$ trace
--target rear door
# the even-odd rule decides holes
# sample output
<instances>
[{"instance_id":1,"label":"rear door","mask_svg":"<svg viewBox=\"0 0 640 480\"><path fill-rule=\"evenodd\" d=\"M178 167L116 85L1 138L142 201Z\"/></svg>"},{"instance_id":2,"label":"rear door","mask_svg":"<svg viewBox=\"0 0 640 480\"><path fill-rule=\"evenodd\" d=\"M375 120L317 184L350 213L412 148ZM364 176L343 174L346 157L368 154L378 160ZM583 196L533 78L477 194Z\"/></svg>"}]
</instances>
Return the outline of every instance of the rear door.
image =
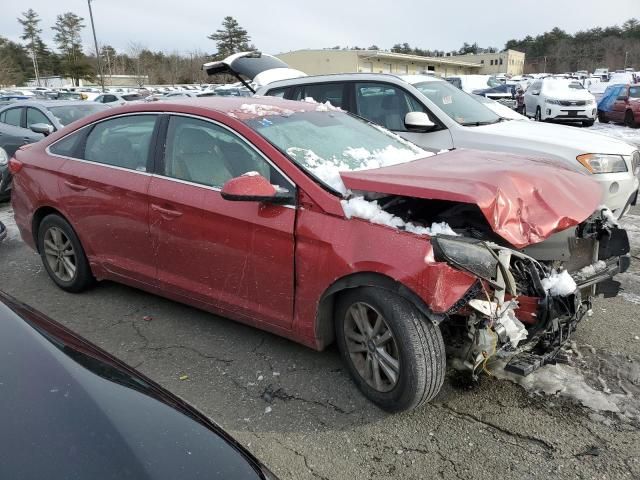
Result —
<instances>
[{"instance_id":1,"label":"rear door","mask_svg":"<svg viewBox=\"0 0 640 480\"><path fill-rule=\"evenodd\" d=\"M626 111L627 105L628 100L626 100L628 93L628 86L620 86L616 95L616 98L612 106L612 108L609 114L610 119L615 122L623 122Z\"/></svg>"},{"instance_id":2,"label":"rear door","mask_svg":"<svg viewBox=\"0 0 640 480\"><path fill-rule=\"evenodd\" d=\"M249 171L256 171L270 180L272 184L291 190L295 188L254 146L221 124L195 117L172 115L168 125L163 160L152 179L149 191L151 232L156 259L158 280L161 288L208 305L233 317L256 319L287 329L292 325L294 278L294 235L295 207L253 202L231 202L221 198L220 189L226 181Z\"/></svg>"},{"instance_id":3,"label":"rear door","mask_svg":"<svg viewBox=\"0 0 640 480\"><path fill-rule=\"evenodd\" d=\"M71 157L60 170L59 188L61 193L61 202L90 256L111 274L152 285L155 278L154 257L150 247L147 194L150 180L149 165L151 158L151 146L154 142L157 114L131 114L108 119L86 128L80 146L74 149L74 153L66 155ZM55 144L49 149L52 153L56 151Z\"/></svg>"}]
</instances>

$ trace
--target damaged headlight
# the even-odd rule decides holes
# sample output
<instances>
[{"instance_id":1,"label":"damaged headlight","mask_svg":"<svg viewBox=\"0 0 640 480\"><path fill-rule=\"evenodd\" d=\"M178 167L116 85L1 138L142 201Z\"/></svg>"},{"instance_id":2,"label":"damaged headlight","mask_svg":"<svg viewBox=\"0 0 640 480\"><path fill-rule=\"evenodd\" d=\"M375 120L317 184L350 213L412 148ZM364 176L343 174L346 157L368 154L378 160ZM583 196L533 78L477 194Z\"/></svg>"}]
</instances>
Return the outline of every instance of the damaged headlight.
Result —
<instances>
[{"instance_id":1,"label":"damaged headlight","mask_svg":"<svg viewBox=\"0 0 640 480\"><path fill-rule=\"evenodd\" d=\"M434 257L435 261L444 261L462 270L465 270L483 279L491 280L495 278L497 273L498 260L494 253L486 247L483 242L475 239L442 235L439 235L431 238L431 242L433 247Z\"/></svg>"},{"instance_id":2,"label":"damaged headlight","mask_svg":"<svg viewBox=\"0 0 640 480\"><path fill-rule=\"evenodd\" d=\"M578 161L593 174L627 172L627 166L624 157L619 155L597 154L584 154L577 157Z\"/></svg>"}]
</instances>

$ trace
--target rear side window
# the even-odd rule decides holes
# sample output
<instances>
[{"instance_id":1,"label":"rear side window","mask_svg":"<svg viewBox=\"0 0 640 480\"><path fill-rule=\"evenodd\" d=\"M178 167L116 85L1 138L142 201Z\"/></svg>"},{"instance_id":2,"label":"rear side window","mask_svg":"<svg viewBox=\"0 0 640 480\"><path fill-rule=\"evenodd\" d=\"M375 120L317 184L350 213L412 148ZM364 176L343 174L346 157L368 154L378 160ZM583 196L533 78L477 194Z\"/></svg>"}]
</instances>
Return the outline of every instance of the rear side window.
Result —
<instances>
[{"instance_id":1,"label":"rear side window","mask_svg":"<svg viewBox=\"0 0 640 480\"><path fill-rule=\"evenodd\" d=\"M49 152L53 154L68 157L78 157L78 151L81 141L83 137L83 133L87 129L83 129L82 131L74 133L65 137L61 140L55 143L49 147Z\"/></svg>"},{"instance_id":2,"label":"rear side window","mask_svg":"<svg viewBox=\"0 0 640 480\"><path fill-rule=\"evenodd\" d=\"M156 121L156 115L132 115L104 121L95 125L87 137L84 158L90 161L140 171L146 171L151 139Z\"/></svg>"},{"instance_id":3,"label":"rear side window","mask_svg":"<svg viewBox=\"0 0 640 480\"><path fill-rule=\"evenodd\" d=\"M12 108L4 112L4 118L3 122L7 124L16 126L21 127L21 122L22 108Z\"/></svg>"},{"instance_id":4,"label":"rear side window","mask_svg":"<svg viewBox=\"0 0 640 480\"><path fill-rule=\"evenodd\" d=\"M330 102L332 106L343 108L343 99L344 83L329 83L326 84L301 85L295 91L293 100L303 100L306 98L311 98L320 103Z\"/></svg>"},{"instance_id":5,"label":"rear side window","mask_svg":"<svg viewBox=\"0 0 640 480\"><path fill-rule=\"evenodd\" d=\"M287 87L283 87L285 88L278 88L268 91L267 95L280 98L284 98L286 91Z\"/></svg>"}]
</instances>

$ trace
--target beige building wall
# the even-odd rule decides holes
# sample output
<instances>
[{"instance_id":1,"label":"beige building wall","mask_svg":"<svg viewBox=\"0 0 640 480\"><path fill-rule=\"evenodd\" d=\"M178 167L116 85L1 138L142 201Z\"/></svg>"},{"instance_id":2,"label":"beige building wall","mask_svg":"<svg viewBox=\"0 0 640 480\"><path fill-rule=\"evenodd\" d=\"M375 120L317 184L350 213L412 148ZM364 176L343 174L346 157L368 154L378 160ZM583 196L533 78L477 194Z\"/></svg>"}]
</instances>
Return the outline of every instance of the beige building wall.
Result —
<instances>
[{"instance_id":1,"label":"beige building wall","mask_svg":"<svg viewBox=\"0 0 640 480\"><path fill-rule=\"evenodd\" d=\"M493 74L504 73L514 75L521 75L524 73L525 53L514 50L508 50L504 52L480 54L458 55L453 58L482 64L478 74Z\"/></svg>"},{"instance_id":2,"label":"beige building wall","mask_svg":"<svg viewBox=\"0 0 640 480\"><path fill-rule=\"evenodd\" d=\"M442 76L461 74L469 74L478 73L480 66L469 62L461 62L456 59L423 57L386 52L365 50L301 50L275 55L291 67L302 71L310 75L363 72L368 73L415 74L427 72Z\"/></svg>"}]
</instances>

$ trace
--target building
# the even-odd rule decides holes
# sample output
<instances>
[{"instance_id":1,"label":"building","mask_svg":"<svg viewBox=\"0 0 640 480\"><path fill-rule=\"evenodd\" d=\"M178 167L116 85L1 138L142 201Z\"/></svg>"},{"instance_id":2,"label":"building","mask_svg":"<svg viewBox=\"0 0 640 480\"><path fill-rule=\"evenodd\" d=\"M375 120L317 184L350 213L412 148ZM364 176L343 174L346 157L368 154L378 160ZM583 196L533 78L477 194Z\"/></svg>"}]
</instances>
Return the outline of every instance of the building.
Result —
<instances>
[{"instance_id":1,"label":"building","mask_svg":"<svg viewBox=\"0 0 640 480\"><path fill-rule=\"evenodd\" d=\"M521 75L524 73L525 53L514 50L504 50L506 51L495 53L469 54L465 55L458 55L451 58L453 58L467 62L478 63L481 65L480 71L475 72L481 74L495 74L502 73L514 75Z\"/></svg>"},{"instance_id":2,"label":"building","mask_svg":"<svg viewBox=\"0 0 640 480\"><path fill-rule=\"evenodd\" d=\"M275 55L292 68L300 70L310 75L363 72L374 73L409 74L429 73L441 76L468 74L477 74L482 67L481 63L458 57L427 57L374 50L352 50L323 49L319 50L299 50Z\"/></svg>"}]
</instances>

